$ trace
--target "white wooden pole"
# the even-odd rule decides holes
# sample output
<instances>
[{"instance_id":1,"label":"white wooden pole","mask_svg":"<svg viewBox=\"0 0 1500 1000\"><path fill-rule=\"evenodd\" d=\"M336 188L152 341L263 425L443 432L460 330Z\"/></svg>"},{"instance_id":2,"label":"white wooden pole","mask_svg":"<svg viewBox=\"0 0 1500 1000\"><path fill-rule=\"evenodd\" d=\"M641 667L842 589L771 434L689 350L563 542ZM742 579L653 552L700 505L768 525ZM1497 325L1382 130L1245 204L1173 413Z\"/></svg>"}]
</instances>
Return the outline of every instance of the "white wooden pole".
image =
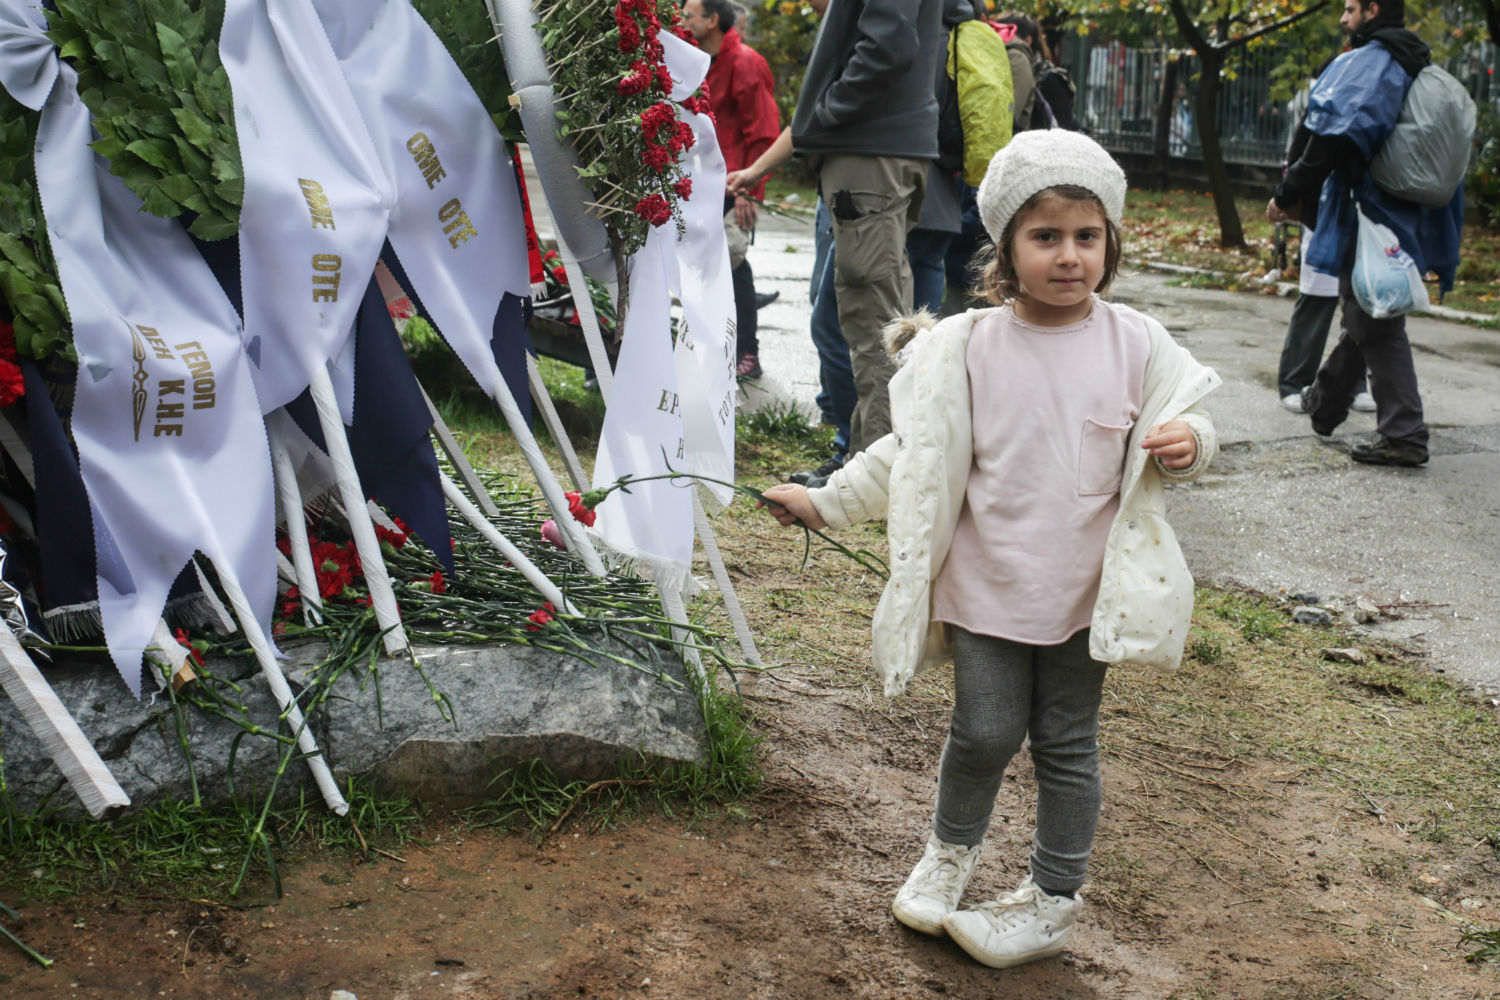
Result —
<instances>
[{"instance_id":1,"label":"white wooden pole","mask_svg":"<svg viewBox=\"0 0 1500 1000\"><path fill-rule=\"evenodd\" d=\"M501 534L495 526L488 520L449 477L440 473L443 490L446 498L500 553L504 558L511 562L538 591L544 599L570 614L577 615L577 610L553 582L533 564L523 552Z\"/></svg>"},{"instance_id":2,"label":"white wooden pole","mask_svg":"<svg viewBox=\"0 0 1500 1000\"><path fill-rule=\"evenodd\" d=\"M543 380L535 358L528 352L526 357L528 376L532 397L541 411L544 423L559 449L565 466L576 490L584 493L590 488L589 481Z\"/></svg>"},{"instance_id":3,"label":"white wooden pole","mask_svg":"<svg viewBox=\"0 0 1500 1000\"><path fill-rule=\"evenodd\" d=\"M408 651L409 643L401 623L385 563L366 506L366 498L360 485L330 377L325 366L315 374L310 386L327 448L335 471L338 488L360 559L379 626L384 634L384 647L388 655L394 656Z\"/></svg>"},{"instance_id":4,"label":"white wooden pole","mask_svg":"<svg viewBox=\"0 0 1500 1000\"><path fill-rule=\"evenodd\" d=\"M130 805L129 799L95 749L9 628L0 623L0 685L69 782L92 817L101 819Z\"/></svg>"},{"instance_id":5,"label":"white wooden pole","mask_svg":"<svg viewBox=\"0 0 1500 1000\"><path fill-rule=\"evenodd\" d=\"M338 815L345 815L349 808L315 739L275 658L275 654L243 590L233 572L225 567L218 567L220 582L232 608L251 645L260 668L274 696L282 708L289 727L297 736L297 746L307 757L307 762L326 804Z\"/></svg>"},{"instance_id":6,"label":"white wooden pole","mask_svg":"<svg viewBox=\"0 0 1500 1000\"><path fill-rule=\"evenodd\" d=\"M278 410L267 417L266 421L276 487L286 521L291 553L305 624L312 627L323 623L321 594L311 554L303 503L294 465L286 443L284 422L291 418L284 410Z\"/></svg>"}]
</instances>

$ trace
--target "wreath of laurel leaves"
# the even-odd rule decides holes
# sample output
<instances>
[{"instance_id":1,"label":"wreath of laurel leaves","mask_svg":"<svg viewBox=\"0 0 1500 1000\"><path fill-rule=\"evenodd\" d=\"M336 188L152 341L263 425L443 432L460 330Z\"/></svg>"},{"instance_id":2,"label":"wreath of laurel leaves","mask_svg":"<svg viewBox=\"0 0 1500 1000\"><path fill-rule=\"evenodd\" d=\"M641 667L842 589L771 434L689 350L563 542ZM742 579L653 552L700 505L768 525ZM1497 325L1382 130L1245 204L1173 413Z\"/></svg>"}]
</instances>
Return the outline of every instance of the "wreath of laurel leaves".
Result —
<instances>
[{"instance_id":1,"label":"wreath of laurel leaves","mask_svg":"<svg viewBox=\"0 0 1500 1000\"><path fill-rule=\"evenodd\" d=\"M142 199L144 211L166 218L190 216L189 232L210 242L235 235L243 196L243 176L235 130L229 77L219 59L217 42L224 14L224 0L133 0L98 3L93 0L58 0L50 36L78 72L80 93L101 136L92 147L109 161L111 171Z\"/></svg>"},{"instance_id":2,"label":"wreath of laurel leaves","mask_svg":"<svg viewBox=\"0 0 1500 1000\"><path fill-rule=\"evenodd\" d=\"M71 324L46 236L41 206L35 186L34 147L39 114L22 107L0 87L0 293L8 305L19 354L40 360L56 353L76 360L68 331Z\"/></svg>"}]
</instances>

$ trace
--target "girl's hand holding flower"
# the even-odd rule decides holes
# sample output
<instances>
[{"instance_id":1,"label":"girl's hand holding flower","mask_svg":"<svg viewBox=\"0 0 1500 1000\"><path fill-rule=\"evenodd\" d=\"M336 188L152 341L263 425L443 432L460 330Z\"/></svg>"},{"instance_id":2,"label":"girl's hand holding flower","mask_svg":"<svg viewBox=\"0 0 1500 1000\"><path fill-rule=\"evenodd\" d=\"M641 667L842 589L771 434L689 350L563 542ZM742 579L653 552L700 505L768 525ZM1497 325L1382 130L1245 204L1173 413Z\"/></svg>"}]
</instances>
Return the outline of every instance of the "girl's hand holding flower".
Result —
<instances>
[{"instance_id":1,"label":"girl's hand holding flower","mask_svg":"<svg viewBox=\"0 0 1500 1000\"><path fill-rule=\"evenodd\" d=\"M1190 467L1197 460L1198 442L1190 427L1182 420L1171 420L1154 428L1141 440L1141 447L1147 449L1168 469L1182 469Z\"/></svg>"},{"instance_id":2,"label":"girl's hand holding flower","mask_svg":"<svg viewBox=\"0 0 1500 1000\"><path fill-rule=\"evenodd\" d=\"M799 521L813 530L821 530L827 526L809 499L806 487L789 482L772 487L764 492L765 500L757 502L757 507L766 507L774 518L783 526L790 526Z\"/></svg>"}]
</instances>

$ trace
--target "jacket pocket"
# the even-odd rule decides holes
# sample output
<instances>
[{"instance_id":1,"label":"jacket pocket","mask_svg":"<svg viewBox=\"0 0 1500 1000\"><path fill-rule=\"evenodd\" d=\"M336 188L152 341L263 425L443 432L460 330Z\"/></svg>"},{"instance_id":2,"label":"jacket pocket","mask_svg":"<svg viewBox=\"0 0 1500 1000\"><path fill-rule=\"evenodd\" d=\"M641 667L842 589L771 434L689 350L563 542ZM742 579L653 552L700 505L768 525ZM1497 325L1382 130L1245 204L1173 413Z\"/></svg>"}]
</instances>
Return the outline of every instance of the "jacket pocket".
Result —
<instances>
[{"instance_id":1,"label":"jacket pocket","mask_svg":"<svg viewBox=\"0 0 1500 1000\"><path fill-rule=\"evenodd\" d=\"M1117 493L1121 485L1127 442L1133 424L1109 425L1088 417L1082 426L1079 451L1077 489L1080 495L1099 495Z\"/></svg>"}]
</instances>

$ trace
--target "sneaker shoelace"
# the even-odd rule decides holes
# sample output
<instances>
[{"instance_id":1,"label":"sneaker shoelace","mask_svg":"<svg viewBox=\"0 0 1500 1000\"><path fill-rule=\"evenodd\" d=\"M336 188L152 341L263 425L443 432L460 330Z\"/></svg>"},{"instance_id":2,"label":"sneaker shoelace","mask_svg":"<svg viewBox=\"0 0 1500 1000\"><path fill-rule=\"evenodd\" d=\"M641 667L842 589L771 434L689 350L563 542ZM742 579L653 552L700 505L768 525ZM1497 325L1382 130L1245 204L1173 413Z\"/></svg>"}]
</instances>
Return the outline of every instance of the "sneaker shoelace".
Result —
<instances>
[{"instance_id":1,"label":"sneaker shoelace","mask_svg":"<svg viewBox=\"0 0 1500 1000\"><path fill-rule=\"evenodd\" d=\"M939 849L932 858L930 867L920 873L912 886L912 892L917 895L925 896L943 902L951 902L948 898L954 890L959 888L961 873L961 861L958 852L946 849Z\"/></svg>"},{"instance_id":2,"label":"sneaker shoelace","mask_svg":"<svg viewBox=\"0 0 1500 1000\"><path fill-rule=\"evenodd\" d=\"M1002 895L994 900L977 904L974 909L983 913L992 922L1006 929L1012 929L1028 921L1040 918L1039 905L1044 894L1040 888L1032 883Z\"/></svg>"}]
</instances>

